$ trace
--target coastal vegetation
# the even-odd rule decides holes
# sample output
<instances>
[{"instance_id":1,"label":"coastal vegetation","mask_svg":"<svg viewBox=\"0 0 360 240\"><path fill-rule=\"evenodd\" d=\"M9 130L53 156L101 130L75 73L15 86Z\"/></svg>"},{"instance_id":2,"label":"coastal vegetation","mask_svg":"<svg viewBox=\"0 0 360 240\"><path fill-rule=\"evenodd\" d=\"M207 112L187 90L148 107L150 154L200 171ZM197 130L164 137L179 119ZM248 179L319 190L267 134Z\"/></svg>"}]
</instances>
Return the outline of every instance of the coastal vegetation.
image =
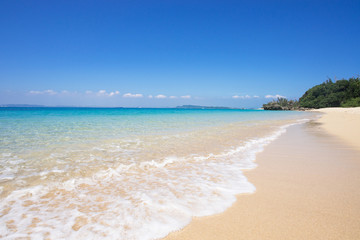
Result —
<instances>
[{"instance_id":1,"label":"coastal vegetation","mask_svg":"<svg viewBox=\"0 0 360 240\"><path fill-rule=\"evenodd\" d=\"M284 98L278 98L278 99L263 105L264 110L303 110L311 108L319 109L317 108L336 107L356 107L360 106L360 77L357 78L343 79L334 82L330 79L321 84L315 86L306 91L302 97L298 100L288 100Z\"/></svg>"},{"instance_id":2,"label":"coastal vegetation","mask_svg":"<svg viewBox=\"0 0 360 240\"><path fill-rule=\"evenodd\" d=\"M279 98L276 100L274 100L266 104L263 104L264 111L265 110L301 110L300 108L299 101L297 100L288 100L285 98Z\"/></svg>"},{"instance_id":3,"label":"coastal vegetation","mask_svg":"<svg viewBox=\"0 0 360 240\"><path fill-rule=\"evenodd\" d=\"M334 82L330 79L321 84L315 86L306 91L304 95L299 99L300 106L307 108L314 108L337 107L353 107L360 106L360 78L351 78L348 80L342 79Z\"/></svg>"}]
</instances>

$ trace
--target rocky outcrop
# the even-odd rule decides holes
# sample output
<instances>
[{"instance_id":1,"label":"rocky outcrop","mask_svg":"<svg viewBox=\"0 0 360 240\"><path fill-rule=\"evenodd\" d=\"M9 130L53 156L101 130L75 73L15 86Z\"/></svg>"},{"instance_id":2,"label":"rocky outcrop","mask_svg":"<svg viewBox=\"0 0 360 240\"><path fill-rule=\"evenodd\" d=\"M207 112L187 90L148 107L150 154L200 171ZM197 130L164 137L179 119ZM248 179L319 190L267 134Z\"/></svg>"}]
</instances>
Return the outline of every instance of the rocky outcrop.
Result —
<instances>
[{"instance_id":1,"label":"rocky outcrop","mask_svg":"<svg viewBox=\"0 0 360 240\"><path fill-rule=\"evenodd\" d=\"M274 102L269 102L271 103L265 104L263 106L264 110L286 110L282 108L278 103Z\"/></svg>"},{"instance_id":2,"label":"rocky outcrop","mask_svg":"<svg viewBox=\"0 0 360 240\"><path fill-rule=\"evenodd\" d=\"M303 108L299 106L299 102L296 100L288 100L284 98L278 98L275 102L275 100L266 104L263 104L263 109L266 110L296 110L301 111L308 110L307 108Z\"/></svg>"}]
</instances>

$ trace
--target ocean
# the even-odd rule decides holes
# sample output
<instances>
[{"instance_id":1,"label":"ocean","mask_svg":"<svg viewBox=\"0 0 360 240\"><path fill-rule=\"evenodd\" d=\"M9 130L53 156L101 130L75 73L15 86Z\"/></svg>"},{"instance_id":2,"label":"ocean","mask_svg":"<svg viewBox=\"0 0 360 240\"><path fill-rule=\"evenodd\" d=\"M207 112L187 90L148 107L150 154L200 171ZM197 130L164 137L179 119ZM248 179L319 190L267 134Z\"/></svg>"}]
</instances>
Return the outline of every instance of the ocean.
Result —
<instances>
[{"instance_id":1,"label":"ocean","mask_svg":"<svg viewBox=\"0 0 360 240\"><path fill-rule=\"evenodd\" d=\"M234 203L238 194L245 193L252 193L257 189L248 181L242 172L256 167L256 154L263 150L265 146L283 134L288 126L305 122L314 117L314 113L304 112L223 109L219 110L193 109L60 108L0 108L0 239L13 239L27 237L33 239L156 239L166 236L169 232L183 228L194 217L206 216L222 212Z\"/></svg>"}]
</instances>

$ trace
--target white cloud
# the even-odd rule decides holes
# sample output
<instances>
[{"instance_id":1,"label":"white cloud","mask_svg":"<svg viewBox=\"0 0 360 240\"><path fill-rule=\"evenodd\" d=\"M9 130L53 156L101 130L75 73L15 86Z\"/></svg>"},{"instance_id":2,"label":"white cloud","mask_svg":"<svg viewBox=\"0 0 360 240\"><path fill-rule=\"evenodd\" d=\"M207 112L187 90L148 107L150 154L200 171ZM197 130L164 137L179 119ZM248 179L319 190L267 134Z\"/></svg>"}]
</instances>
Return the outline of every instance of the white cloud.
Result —
<instances>
[{"instance_id":1,"label":"white cloud","mask_svg":"<svg viewBox=\"0 0 360 240\"><path fill-rule=\"evenodd\" d=\"M149 95L148 98L151 99L154 97L151 95Z\"/></svg>"},{"instance_id":2,"label":"white cloud","mask_svg":"<svg viewBox=\"0 0 360 240\"><path fill-rule=\"evenodd\" d=\"M186 99L190 99L192 97L189 95L184 95L186 96L181 96L181 98Z\"/></svg>"},{"instance_id":3,"label":"white cloud","mask_svg":"<svg viewBox=\"0 0 360 240\"><path fill-rule=\"evenodd\" d=\"M44 92L45 94L54 95L58 93L53 90L45 90Z\"/></svg>"},{"instance_id":4,"label":"white cloud","mask_svg":"<svg viewBox=\"0 0 360 240\"><path fill-rule=\"evenodd\" d=\"M56 95L57 93L56 91L52 90L48 89L50 90L38 91L33 91L35 90L29 91L29 94L36 95L44 94L51 95Z\"/></svg>"},{"instance_id":5,"label":"white cloud","mask_svg":"<svg viewBox=\"0 0 360 240\"><path fill-rule=\"evenodd\" d=\"M272 99L281 98L285 98L287 97L277 94L275 95L266 95L265 98L274 98Z\"/></svg>"},{"instance_id":6,"label":"white cloud","mask_svg":"<svg viewBox=\"0 0 360 240\"><path fill-rule=\"evenodd\" d=\"M155 98L160 99L168 98L167 97L167 96L160 94L156 96L155 97Z\"/></svg>"},{"instance_id":7,"label":"white cloud","mask_svg":"<svg viewBox=\"0 0 360 240\"><path fill-rule=\"evenodd\" d=\"M259 98L259 96L255 95L254 94L253 98Z\"/></svg>"},{"instance_id":8,"label":"white cloud","mask_svg":"<svg viewBox=\"0 0 360 240\"><path fill-rule=\"evenodd\" d=\"M143 96L143 94L138 94L140 93L135 94L127 93L122 96L125 98L142 98Z\"/></svg>"},{"instance_id":9,"label":"white cloud","mask_svg":"<svg viewBox=\"0 0 360 240\"><path fill-rule=\"evenodd\" d=\"M243 96L235 95L231 97L234 99L248 99L253 98L251 96L247 95Z\"/></svg>"},{"instance_id":10,"label":"white cloud","mask_svg":"<svg viewBox=\"0 0 360 240\"><path fill-rule=\"evenodd\" d=\"M111 92L107 93L106 90L99 90L97 93L98 96L106 96L110 97L120 94L120 93L119 91ZM86 91L87 94L91 94L93 92L89 91Z\"/></svg>"},{"instance_id":11,"label":"white cloud","mask_svg":"<svg viewBox=\"0 0 360 240\"><path fill-rule=\"evenodd\" d=\"M174 96L169 96L170 99L176 99L178 97Z\"/></svg>"},{"instance_id":12,"label":"white cloud","mask_svg":"<svg viewBox=\"0 0 360 240\"><path fill-rule=\"evenodd\" d=\"M31 90L33 91L29 91L29 94L37 95L38 94L42 94L42 92L41 91L37 91Z\"/></svg>"},{"instance_id":13,"label":"white cloud","mask_svg":"<svg viewBox=\"0 0 360 240\"><path fill-rule=\"evenodd\" d=\"M119 91L114 91L116 92L111 92L107 95L110 97L117 95L121 94L120 93Z\"/></svg>"},{"instance_id":14,"label":"white cloud","mask_svg":"<svg viewBox=\"0 0 360 240\"><path fill-rule=\"evenodd\" d=\"M102 95L106 95L106 93L107 95L106 90L99 90L97 94L101 96Z\"/></svg>"},{"instance_id":15,"label":"white cloud","mask_svg":"<svg viewBox=\"0 0 360 240\"><path fill-rule=\"evenodd\" d=\"M63 90L59 92L54 91L54 90L49 89L47 90L41 91L33 90L29 91L28 94L35 95L75 95L80 93L77 91L73 91ZM105 96L110 97L115 96L120 94L120 92L118 91L109 92L109 93L104 90L99 90L98 92L94 92L90 90L86 90L85 93L87 95L95 94L98 96ZM137 93L136 95L138 95Z\"/></svg>"}]
</instances>

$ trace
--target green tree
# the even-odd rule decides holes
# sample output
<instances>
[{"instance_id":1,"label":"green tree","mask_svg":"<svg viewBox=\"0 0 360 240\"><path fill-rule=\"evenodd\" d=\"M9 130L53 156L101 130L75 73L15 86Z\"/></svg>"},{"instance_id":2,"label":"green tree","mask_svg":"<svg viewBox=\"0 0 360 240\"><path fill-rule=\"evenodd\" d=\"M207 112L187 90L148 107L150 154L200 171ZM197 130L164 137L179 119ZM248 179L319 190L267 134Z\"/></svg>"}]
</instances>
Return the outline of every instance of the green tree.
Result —
<instances>
[{"instance_id":1,"label":"green tree","mask_svg":"<svg viewBox=\"0 0 360 240\"><path fill-rule=\"evenodd\" d=\"M360 106L360 105L356 99L360 97L360 78L351 78L348 80L343 79L335 82L330 79L321 84L315 86L306 91L305 93L299 100L300 107L309 108L339 107L342 106Z\"/></svg>"}]
</instances>

